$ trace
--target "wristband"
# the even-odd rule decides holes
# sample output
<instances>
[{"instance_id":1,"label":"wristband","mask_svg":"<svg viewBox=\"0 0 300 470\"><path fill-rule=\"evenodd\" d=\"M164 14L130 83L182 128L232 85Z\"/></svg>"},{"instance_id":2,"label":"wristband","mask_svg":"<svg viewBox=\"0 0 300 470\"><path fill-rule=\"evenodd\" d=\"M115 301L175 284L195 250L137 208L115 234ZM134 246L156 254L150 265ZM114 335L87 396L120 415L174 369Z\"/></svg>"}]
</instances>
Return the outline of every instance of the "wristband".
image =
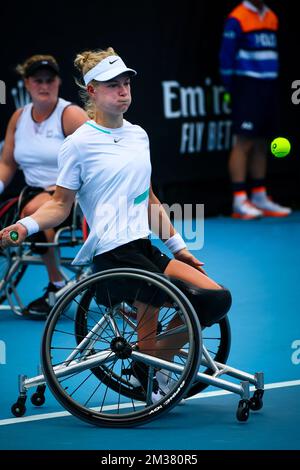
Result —
<instances>
[{"instance_id":1,"label":"wristband","mask_svg":"<svg viewBox=\"0 0 300 470\"><path fill-rule=\"evenodd\" d=\"M181 250L182 249L186 248L186 245L183 239L179 233L177 233L171 237L166 241L164 242L165 244L172 253L174 254Z\"/></svg>"},{"instance_id":2,"label":"wristband","mask_svg":"<svg viewBox=\"0 0 300 470\"><path fill-rule=\"evenodd\" d=\"M40 231L39 225L38 224L33 218L29 216L21 219L16 222L24 226L27 230L27 236L29 236Z\"/></svg>"},{"instance_id":3,"label":"wristband","mask_svg":"<svg viewBox=\"0 0 300 470\"><path fill-rule=\"evenodd\" d=\"M2 194L4 192L5 188L4 182L1 180L0 181L0 194Z\"/></svg>"}]
</instances>

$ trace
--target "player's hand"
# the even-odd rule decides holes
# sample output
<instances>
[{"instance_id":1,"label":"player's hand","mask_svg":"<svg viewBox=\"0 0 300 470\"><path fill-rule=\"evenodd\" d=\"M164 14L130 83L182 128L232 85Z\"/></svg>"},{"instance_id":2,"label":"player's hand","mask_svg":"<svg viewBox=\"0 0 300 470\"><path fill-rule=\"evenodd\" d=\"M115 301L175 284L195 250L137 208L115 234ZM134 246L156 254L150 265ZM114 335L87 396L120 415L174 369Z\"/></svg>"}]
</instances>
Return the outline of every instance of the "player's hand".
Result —
<instances>
[{"instance_id":1,"label":"player's hand","mask_svg":"<svg viewBox=\"0 0 300 470\"><path fill-rule=\"evenodd\" d=\"M185 263L197 269L204 274L207 275L206 271L201 267L205 264L204 263L200 261L195 257L185 248L184 248L175 253L174 255L175 259L176 259Z\"/></svg>"},{"instance_id":2,"label":"player's hand","mask_svg":"<svg viewBox=\"0 0 300 470\"><path fill-rule=\"evenodd\" d=\"M7 227L0 231L0 245L3 249L4 248L8 246L17 246L21 244L25 239L27 235L27 229L22 225L17 223ZM15 240L12 234L12 232L16 232L18 234L18 238Z\"/></svg>"}]
</instances>

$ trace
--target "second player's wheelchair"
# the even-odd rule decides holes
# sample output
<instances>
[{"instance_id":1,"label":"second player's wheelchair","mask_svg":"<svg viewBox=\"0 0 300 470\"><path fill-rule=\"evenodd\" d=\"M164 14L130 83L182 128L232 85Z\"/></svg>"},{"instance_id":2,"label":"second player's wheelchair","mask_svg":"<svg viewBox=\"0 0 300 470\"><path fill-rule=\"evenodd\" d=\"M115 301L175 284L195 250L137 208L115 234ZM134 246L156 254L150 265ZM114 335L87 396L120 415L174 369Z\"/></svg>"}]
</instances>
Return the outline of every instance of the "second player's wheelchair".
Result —
<instances>
[{"instance_id":1,"label":"second player's wheelchair","mask_svg":"<svg viewBox=\"0 0 300 470\"><path fill-rule=\"evenodd\" d=\"M247 421L250 410L259 410L263 404L263 373L250 374L225 365L230 349L230 326L226 315L231 303L231 297L228 291L200 289L166 276L132 268L119 268L94 274L80 281L60 298L52 310L45 327L41 347L42 374L30 379L23 375L19 376L19 398L12 408L14 416L23 416L26 410L25 402L29 388L38 387L30 400L37 407L44 403L46 384L63 407L78 418L98 426L119 426L123 427L143 424L165 413L183 399L195 395L210 385L238 394L240 398L237 410L237 420ZM220 377L225 375L237 379L239 383ZM250 384L254 385L256 391L250 398ZM152 347L144 348L148 340Z\"/></svg>"},{"instance_id":2,"label":"second player's wheelchair","mask_svg":"<svg viewBox=\"0 0 300 470\"><path fill-rule=\"evenodd\" d=\"M88 229L77 201L75 201L70 215L64 223L56 229L55 239L51 243L47 242L42 232L29 238L18 247L9 247L4 249L0 248L0 304L7 302L7 305L1 305L1 309L7 309L12 310L15 314L30 317L31 313L24 304L18 289L18 285L23 277L29 265L42 265L43 263L41 256L48 248L53 247L55 256L61 273L66 282L66 286L55 293L51 292L48 299L49 305L53 306L57 300L74 284L82 278L90 274L90 269L86 266L75 266L71 264L74 258L74 249L82 245L87 235ZM0 229L15 223L20 217L21 208L24 200L28 196L26 192L28 188L26 186L19 197L14 197L7 200L0 204ZM35 318L39 317L35 314Z\"/></svg>"}]
</instances>

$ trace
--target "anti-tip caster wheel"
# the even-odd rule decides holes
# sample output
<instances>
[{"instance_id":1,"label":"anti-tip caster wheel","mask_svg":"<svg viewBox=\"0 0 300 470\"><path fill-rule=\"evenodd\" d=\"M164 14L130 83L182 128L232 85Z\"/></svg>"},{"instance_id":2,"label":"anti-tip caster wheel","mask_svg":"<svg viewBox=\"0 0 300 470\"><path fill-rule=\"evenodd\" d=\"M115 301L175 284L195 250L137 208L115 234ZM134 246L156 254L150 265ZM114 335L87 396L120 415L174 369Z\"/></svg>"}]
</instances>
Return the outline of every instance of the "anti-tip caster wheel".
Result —
<instances>
[{"instance_id":1,"label":"anti-tip caster wheel","mask_svg":"<svg viewBox=\"0 0 300 470\"><path fill-rule=\"evenodd\" d=\"M42 406L45 402L45 396L42 394L37 393L39 392L35 392L31 397L31 403L36 406Z\"/></svg>"},{"instance_id":2,"label":"anti-tip caster wheel","mask_svg":"<svg viewBox=\"0 0 300 470\"><path fill-rule=\"evenodd\" d=\"M42 406L45 402L45 395L44 395L46 387L45 385L39 385L37 388L36 392L31 396L31 403L36 406Z\"/></svg>"},{"instance_id":3,"label":"anti-tip caster wheel","mask_svg":"<svg viewBox=\"0 0 300 470\"><path fill-rule=\"evenodd\" d=\"M248 420L249 416L250 412L249 414L250 409L249 400L241 399L239 402L237 410L236 415L238 421L245 422Z\"/></svg>"},{"instance_id":4,"label":"anti-tip caster wheel","mask_svg":"<svg viewBox=\"0 0 300 470\"><path fill-rule=\"evenodd\" d=\"M249 404L250 408L252 411L256 411L260 410L263 406L263 397L264 391L262 390L256 390L253 395L250 399L250 403Z\"/></svg>"},{"instance_id":5,"label":"anti-tip caster wheel","mask_svg":"<svg viewBox=\"0 0 300 470\"><path fill-rule=\"evenodd\" d=\"M25 404L26 400L26 397L19 397L16 403L12 405L11 410L12 414L17 417L22 417L26 412L26 408Z\"/></svg>"}]
</instances>

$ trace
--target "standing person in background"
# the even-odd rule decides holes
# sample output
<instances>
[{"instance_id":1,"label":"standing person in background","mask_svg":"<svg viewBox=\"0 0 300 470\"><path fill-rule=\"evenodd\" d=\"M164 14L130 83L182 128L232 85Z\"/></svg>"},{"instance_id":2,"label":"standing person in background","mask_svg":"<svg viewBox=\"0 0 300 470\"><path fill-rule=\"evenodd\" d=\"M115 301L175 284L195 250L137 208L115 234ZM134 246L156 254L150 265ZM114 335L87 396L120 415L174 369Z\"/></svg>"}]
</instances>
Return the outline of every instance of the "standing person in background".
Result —
<instances>
[{"instance_id":1,"label":"standing person in background","mask_svg":"<svg viewBox=\"0 0 300 470\"><path fill-rule=\"evenodd\" d=\"M18 167L23 171L27 187L24 198L21 203L21 217L29 216L34 212L44 203L50 199L54 191L58 174L58 164L57 159L60 148L66 136L70 135L82 124L88 119L84 110L58 96L61 80L59 76L59 67L55 58L49 55L34 55L18 66L17 70L21 75L32 102L14 112L8 124L0 164L0 195L13 178ZM53 248L39 249L48 272L49 282L44 295L30 303L27 308L29 313L41 315L49 313L50 309L47 301L49 292L55 292L64 286L65 282L59 270L54 254ZM37 235L35 241L50 242L54 240L55 233L53 229L49 229Z\"/></svg>"},{"instance_id":2,"label":"standing person in background","mask_svg":"<svg viewBox=\"0 0 300 470\"><path fill-rule=\"evenodd\" d=\"M220 54L220 70L223 83L227 91L232 98L232 110L234 143L229 160L229 170L232 183L233 197L233 217L241 219L252 219L264 216L282 217L291 214L291 209L280 205L272 201L267 195L265 182L267 167L267 156L268 142L277 136L279 111L278 106L279 95L278 90L278 58L277 41L278 19L274 12L267 7L262 0L251 0L242 2L230 13L225 23L224 31ZM251 178L251 198L248 200L246 182L248 170Z\"/></svg>"}]
</instances>

